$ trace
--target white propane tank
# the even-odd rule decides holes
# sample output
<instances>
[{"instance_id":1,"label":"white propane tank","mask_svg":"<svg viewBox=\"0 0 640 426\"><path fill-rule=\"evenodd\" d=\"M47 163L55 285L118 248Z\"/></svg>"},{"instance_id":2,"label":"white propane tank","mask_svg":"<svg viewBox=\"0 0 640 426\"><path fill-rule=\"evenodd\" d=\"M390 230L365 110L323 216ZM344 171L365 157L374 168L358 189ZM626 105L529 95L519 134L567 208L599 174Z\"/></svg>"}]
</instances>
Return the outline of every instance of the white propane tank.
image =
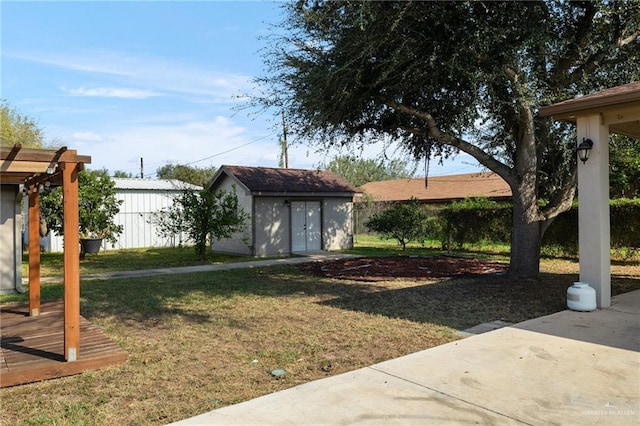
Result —
<instances>
[{"instance_id":1,"label":"white propane tank","mask_svg":"<svg viewBox=\"0 0 640 426\"><path fill-rule=\"evenodd\" d=\"M572 286L567 289L567 307L572 310L579 311L592 311L596 309L596 291L585 282L575 282Z\"/></svg>"}]
</instances>

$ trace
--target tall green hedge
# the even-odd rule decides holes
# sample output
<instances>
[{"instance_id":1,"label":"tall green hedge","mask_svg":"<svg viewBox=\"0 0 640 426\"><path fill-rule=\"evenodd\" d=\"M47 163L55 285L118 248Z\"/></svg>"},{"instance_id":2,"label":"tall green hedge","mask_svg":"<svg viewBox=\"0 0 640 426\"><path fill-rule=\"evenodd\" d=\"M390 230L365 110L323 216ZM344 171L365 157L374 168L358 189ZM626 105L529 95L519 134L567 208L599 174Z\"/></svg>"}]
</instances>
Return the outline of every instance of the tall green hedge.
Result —
<instances>
[{"instance_id":1,"label":"tall green hedge","mask_svg":"<svg viewBox=\"0 0 640 426\"><path fill-rule=\"evenodd\" d=\"M451 203L440 212L439 216L442 221L445 232L442 237L444 242L449 238L451 243L457 247L461 247L466 243L474 243L485 241L510 243L512 224L512 207L508 204L501 204L485 199L469 199L459 202ZM610 212L611 246L615 248L640 248L640 197L632 199L616 199L610 201ZM578 253L578 204L574 203L571 209L559 215L547 230L543 238L543 246L555 246L567 253Z\"/></svg>"},{"instance_id":2,"label":"tall green hedge","mask_svg":"<svg viewBox=\"0 0 640 426\"><path fill-rule=\"evenodd\" d=\"M511 222L512 208L510 204L500 203L483 198L473 198L449 204L440 211L439 216L443 223L442 229L444 230L443 242L460 248L466 243L475 243L483 241L498 242L509 242L511 234Z\"/></svg>"}]
</instances>

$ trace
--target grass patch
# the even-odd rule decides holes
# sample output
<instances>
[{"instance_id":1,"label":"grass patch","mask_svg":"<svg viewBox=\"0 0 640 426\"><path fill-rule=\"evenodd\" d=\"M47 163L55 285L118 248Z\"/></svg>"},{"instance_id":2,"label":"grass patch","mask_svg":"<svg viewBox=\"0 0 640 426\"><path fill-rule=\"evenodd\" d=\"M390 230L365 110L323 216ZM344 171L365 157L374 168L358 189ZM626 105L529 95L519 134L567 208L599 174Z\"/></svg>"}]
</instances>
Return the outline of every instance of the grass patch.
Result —
<instances>
[{"instance_id":1,"label":"grass patch","mask_svg":"<svg viewBox=\"0 0 640 426\"><path fill-rule=\"evenodd\" d=\"M514 282L503 276L494 276L426 281L399 280L371 283L323 278L302 273L298 267L284 266L126 279L81 282L81 313L90 321L99 326L129 354L129 360L123 365L70 377L0 390L0 424L31 425L91 425L116 424L161 425L310 381L342 373L458 339L455 330L498 319L517 322L566 309L566 288L577 280L578 264L574 259L542 259L541 264L542 275L537 282ZM640 266L638 262L612 261L612 294L640 289ZM43 300L62 297L62 284L42 284ZM138 257L137 269L156 264L152 250L149 255ZM409 254L394 246L374 248L385 255ZM286 369L287 375L281 379L274 379L268 372L277 368ZM15 295L0 301L26 302L28 295ZM411 247L419 255L427 255L434 250ZM109 251L95 257L108 257Z\"/></svg>"}]
</instances>

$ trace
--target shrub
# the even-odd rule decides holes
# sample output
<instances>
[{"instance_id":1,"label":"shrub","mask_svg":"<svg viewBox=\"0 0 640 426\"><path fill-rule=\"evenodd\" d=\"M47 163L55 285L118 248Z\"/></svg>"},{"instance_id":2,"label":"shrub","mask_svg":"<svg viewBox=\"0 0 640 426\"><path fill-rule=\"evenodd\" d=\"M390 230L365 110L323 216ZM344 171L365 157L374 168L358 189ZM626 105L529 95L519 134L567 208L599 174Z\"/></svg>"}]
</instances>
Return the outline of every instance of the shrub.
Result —
<instances>
[{"instance_id":1,"label":"shrub","mask_svg":"<svg viewBox=\"0 0 640 426\"><path fill-rule=\"evenodd\" d=\"M365 225L372 231L379 233L385 239L396 239L401 245L404 251L408 242L415 241L422 243L426 239L427 223L427 214L421 207L417 198L413 198L407 203L397 204L390 208L378 214L374 214Z\"/></svg>"}]
</instances>

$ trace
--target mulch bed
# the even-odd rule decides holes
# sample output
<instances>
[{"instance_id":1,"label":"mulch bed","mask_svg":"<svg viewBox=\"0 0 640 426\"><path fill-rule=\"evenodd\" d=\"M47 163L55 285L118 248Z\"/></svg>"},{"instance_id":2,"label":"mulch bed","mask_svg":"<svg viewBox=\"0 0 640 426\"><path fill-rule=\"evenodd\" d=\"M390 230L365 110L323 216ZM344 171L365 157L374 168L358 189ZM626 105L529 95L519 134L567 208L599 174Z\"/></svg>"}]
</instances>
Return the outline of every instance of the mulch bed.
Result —
<instances>
[{"instance_id":1,"label":"mulch bed","mask_svg":"<svg viewBox=\"0 0 640 426\"><path fill-rule=\"evenodd\" d=\"M306 264L301 266L303 271L325 277L362 281L384 281L396 279L429 280L428 279L458 276L490 274L506 272L509 264L491 261L487 261L469 258L450 256L425 257L411 256L398 256L396 257L366 257Z\"/></svg>"}]
</instances>

